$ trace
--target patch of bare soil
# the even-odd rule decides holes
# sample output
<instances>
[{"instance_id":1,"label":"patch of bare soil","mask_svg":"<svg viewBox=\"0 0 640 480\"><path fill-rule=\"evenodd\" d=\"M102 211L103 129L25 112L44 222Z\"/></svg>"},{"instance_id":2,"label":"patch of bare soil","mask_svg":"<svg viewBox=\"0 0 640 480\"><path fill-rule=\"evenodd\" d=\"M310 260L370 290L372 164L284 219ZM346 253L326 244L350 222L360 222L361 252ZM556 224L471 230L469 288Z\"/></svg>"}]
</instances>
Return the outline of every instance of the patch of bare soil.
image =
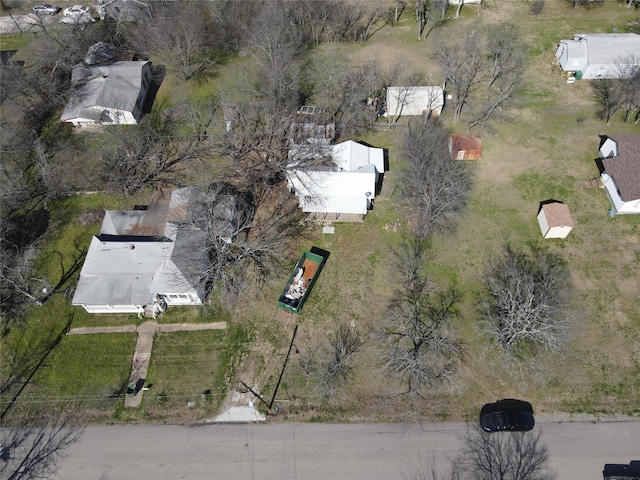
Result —
<instances>
[{"instance_id":1,"label":"patch of bare soil","mask_svg":"<svg viewBox=\"0 0 640 480\"><path fill-rule=\"evenodd\" d=\"M80 225L96 224L102 221L104 214L104 210L94 210L82 213L78 218L78 221Z\"/></svg>"}]
</instances>

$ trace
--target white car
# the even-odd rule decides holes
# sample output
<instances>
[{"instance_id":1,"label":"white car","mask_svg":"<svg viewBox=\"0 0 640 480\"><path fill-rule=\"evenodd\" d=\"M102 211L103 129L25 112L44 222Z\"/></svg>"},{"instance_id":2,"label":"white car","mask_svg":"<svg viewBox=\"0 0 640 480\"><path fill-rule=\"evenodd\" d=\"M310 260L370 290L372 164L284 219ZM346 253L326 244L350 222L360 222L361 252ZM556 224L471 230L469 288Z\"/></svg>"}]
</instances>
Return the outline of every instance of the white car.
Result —
<instances>
[{"instance_id":1,"label":"white car","mask_svg":"<svg viewBox=\"0 0 640 480\"><path fill-rule=\"evenodd\" d=\"M59 22L66 23L78 24L83 23L90 23L95 22L95 19L91 13L90 7L83 5L74 5L63 10L63 17Z\"/></svg>"},{"instance_id":2,"label":"white car","mask_svg":"<svg viewBox=\"0 0 640 480\"><path fill-rule=\"evenodd\" d=\"M58 7L47 3L38 3L33 6L33 12L37 15L55 15L62 9Z\"/></svg>"}]
</instances>

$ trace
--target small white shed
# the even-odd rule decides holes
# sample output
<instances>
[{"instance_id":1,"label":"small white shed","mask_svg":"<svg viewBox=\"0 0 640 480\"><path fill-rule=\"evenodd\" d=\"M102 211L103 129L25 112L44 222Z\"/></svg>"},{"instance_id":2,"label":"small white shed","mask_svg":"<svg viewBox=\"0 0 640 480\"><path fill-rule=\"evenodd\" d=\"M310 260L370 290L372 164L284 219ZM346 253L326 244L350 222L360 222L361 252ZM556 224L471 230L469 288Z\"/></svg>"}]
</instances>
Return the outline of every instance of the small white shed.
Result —
<instances>
[{"instance_id":1,"label":"small white shed","mask_svg":"<svg viewBox=\"0 0 640 480\"><path fill-rule=\"evenodd\" d=\"M573 228L574 224L570 214L568 206L560 202L542 203L537 218L542 234L544 238L565 238Z\"/></svg>"},{"instance_id":2,"label":"small white shed","mask_svg":"<svg viewBox=\"0 0 640 480\"><path fill-rule=\"evenodd\" d=\"M386 93L386 110L383 116L389 116L395 121L401 116L439 116L442 112L444 105L444 92L442 86L388 86Z\"/></svg>"}]
</instances>

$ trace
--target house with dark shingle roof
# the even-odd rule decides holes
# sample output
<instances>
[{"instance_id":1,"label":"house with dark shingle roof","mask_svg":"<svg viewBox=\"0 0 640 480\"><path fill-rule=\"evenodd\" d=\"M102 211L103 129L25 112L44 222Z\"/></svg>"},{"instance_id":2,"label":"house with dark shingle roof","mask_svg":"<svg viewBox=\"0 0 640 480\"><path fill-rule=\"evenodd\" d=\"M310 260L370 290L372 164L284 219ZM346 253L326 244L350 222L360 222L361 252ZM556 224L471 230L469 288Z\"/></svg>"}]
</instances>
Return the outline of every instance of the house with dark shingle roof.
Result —
<instances>
[{"instance_id":1,"label":"house with dark shingle roof","mask_svg":"<svg viewBox=\"0 0 640 480\"><path fill-rule=\"evenodd\" d=\"M76 126L96 124L137 124L143 114L143 107L152 82L152 74L149 61L114 61L116 62L89 64L85 63L77 65L72 69L71 90L70 98L61 116L61 121L72 123Z\"/></svg>"},{"instance_id":2,"label":"house with dark shingle roof","mask_svg":"<svg viewBox=\"0 0 640 480\"><path fill-rule=\"evenodd\" d=\"M601 175L605 190L612 205L612 214L640 214L640 135L622 135L608 136L602 135L599 150L600 157L597 162L600 169Z\"/></svg>"}]
</instances>

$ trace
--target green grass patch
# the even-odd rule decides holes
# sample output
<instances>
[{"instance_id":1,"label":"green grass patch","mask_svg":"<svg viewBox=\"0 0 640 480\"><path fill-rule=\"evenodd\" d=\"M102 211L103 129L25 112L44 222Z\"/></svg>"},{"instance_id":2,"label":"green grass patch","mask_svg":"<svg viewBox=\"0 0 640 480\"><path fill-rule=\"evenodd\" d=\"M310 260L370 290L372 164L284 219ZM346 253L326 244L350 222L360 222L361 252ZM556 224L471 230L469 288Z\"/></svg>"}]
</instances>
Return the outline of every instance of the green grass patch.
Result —
<instances>
[{"instance_id":1,"label":"green grass patch","mask_svg":"<svg viewBox=\"0 0 640 480\"><path fill-rule=\"evenodd\" d=\"M248 350L248 346L252 339L251 330L238 325L230 325L227 330L184 331L163 333L156 336L146 382L150 389L145 395L143 402L143 410L161 417L161 412L157 412L157 404L163 404L168 410L184 406L189 402L207 402L205 411L211 414L216 412L223 400L235 373L235 369ZM202 396L209 389L210 395L203 400Z\"/></svg>"}]
</instances>

